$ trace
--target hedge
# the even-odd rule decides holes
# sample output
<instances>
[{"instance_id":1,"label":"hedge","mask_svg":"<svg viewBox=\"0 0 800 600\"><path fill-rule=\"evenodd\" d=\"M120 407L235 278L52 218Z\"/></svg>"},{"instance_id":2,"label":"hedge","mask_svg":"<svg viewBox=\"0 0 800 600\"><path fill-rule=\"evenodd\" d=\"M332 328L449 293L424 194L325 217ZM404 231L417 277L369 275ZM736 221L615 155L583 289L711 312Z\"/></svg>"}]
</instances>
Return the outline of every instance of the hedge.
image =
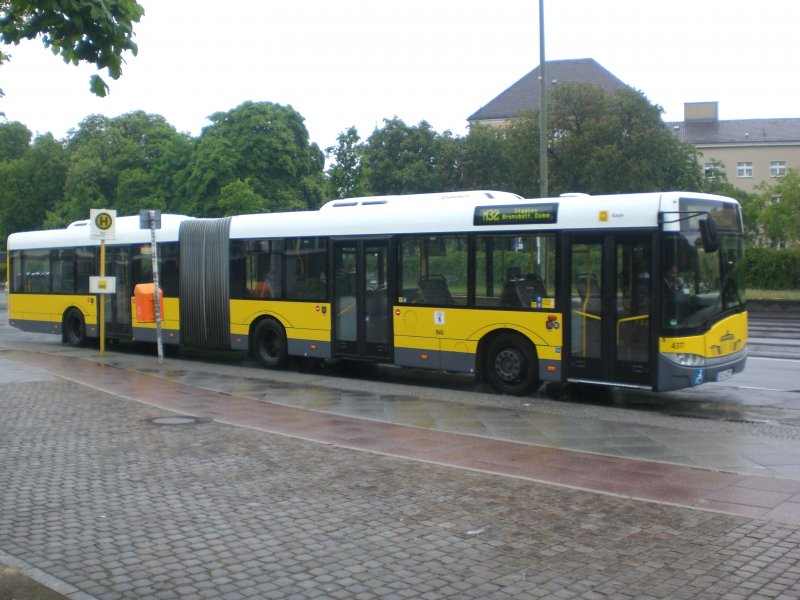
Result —
<instances>
[{"instance_id":1,"label":"hedge","mask_svg":"<svg viewBox=\"0 0 800 600\"><path fill-rule=\"evenodd\" d=\"M785 249L759 248L747 248L741 265L746 287L753 289L778 290L795 290L800 289L800 249Z\"/></svg>"}]
</instances>

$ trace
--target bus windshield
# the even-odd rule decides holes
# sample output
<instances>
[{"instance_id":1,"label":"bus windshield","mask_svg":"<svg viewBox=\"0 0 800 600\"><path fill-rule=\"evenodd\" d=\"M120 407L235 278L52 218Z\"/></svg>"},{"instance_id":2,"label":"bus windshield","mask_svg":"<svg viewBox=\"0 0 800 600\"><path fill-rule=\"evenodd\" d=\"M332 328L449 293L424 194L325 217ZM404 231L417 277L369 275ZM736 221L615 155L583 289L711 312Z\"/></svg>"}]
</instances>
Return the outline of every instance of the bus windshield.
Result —
<instances>
[{"instance_id":1,"label":"bus windshield","mask_svg":"<svg viewBox=\"0 0 800 600\"><path fill-rule=\"evenodd\" d=\"M663 308L663 327L672 335L678 331L703 330L726 312L743 309L744 293L739 266L743 253L744 240L741 231L741 220L737 205L699 206L700 201L693 201L691 206L682 206L682 210L696 215L681 221L680 232L665 234L662 257L663 275L661 284ZM717 225L719 238L719 249L708 253L704 248L698 221L711 213Z\"/></svg>"}]
</instances>

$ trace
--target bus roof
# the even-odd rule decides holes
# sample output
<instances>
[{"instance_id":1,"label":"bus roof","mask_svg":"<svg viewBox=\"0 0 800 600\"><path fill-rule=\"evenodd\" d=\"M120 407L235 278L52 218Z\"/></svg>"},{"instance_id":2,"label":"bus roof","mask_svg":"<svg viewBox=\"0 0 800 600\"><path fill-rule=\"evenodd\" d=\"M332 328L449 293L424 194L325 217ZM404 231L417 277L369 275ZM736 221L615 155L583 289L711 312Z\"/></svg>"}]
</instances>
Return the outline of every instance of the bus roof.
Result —
<instances>
[{"instance_id":1,"label":"bus roof","mask_svg":"<svg viewBox=\"0 0 800 600\"><path fill-rule=\"evenodd\" d=\"M367 235L424 233L503 232L514 230L611 229L658 228L660 211L678 211L678 199L687 197L732 202L736 201L718 196L685 192L646 193L596 196L570 194L556 198L526 199L511 193L488 191L473 191L433 194L353 198L328 202L318 211L298 213L280 213L232 217L230 238Z\"/></svg>"},{"instance_id":2,"label":"bus roof","mask_svg":"<svg viewBox=\"0 0 800 600\"><path fill-rule=\"evenodd\" d=\"M7 246L8 250L91 246L100 246L100 240L91 239L90 232L89 219L71 223L67 228L16 233L9 235ZM140 229L139 225L140 221L139 215L117 217L115 227L115 239L107 241L108 244L132 244L149 243L151 239L150 229ZM161 229L156 230L156 238L157 242L177 241L180 222L193 218L183 215L163 214L161 218Z\"/></svg>"},{"instance_id":3,"label":"bus roof","mask_svg":"<svg viewBox=\"0 0 800 600\"><path fill-rule=\"evenodd\" d=\"M516 231L641 229L658 228L658 213L676 211L681 198L705 199L735 203L731 198L687 192L661 192L594 196L571 194L556 198L526 199L512 193L491 191L469 191L445 193L366 197L330 201L315 211L239 215L231 218L230 237L234 239L431 233L500 232ZM90 240L88 220L74 223L65 229L11 234L8 240L8 249L50 248L99 245L99 240ZM115 240L109 244L133 244L150 242L150 231L139 229L139 219L138 215L117 218ZM157 242L177 241L180 223L193 217L163 214L161 230L157 230Z\"/></svg>"}]
</instances>

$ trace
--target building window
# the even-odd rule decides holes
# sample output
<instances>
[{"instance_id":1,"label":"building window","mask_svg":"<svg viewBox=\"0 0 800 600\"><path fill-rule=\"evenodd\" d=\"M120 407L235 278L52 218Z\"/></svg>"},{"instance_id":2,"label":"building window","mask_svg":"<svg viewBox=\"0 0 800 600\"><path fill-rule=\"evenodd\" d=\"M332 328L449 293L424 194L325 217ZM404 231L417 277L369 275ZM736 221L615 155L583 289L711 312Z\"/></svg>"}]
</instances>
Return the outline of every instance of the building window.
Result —
<instances>
[{"instance_id":1,"label":"building window","mask_svg":"<svg viewBox=\"0 0 800 600\"><path fill-rule=\"evenodd\" d=\"M753 162L737 162L737 178L753 178Z\"/></svg>"},{"instance_id":2,"label":"building window","mask_svg":"<svg viewBox=\"0 0 800 600\"><path fill-rule=\"evenodd\" d=\"M777 178L782 177L786 175L786 161L770 161L770 177Z\"/></svg>"},{"instance_id":3,"label":"building window","mask_svg":"<svg viewBox=\"0 0 800 600\"><path fill-rule=\"evenodd\" d=\"M716 173L714 163L704 163L704 174L706 179L714 179Z\"/></svg>"},{"instance_id":4,"label":"building window","mask_svg":"<svg viewBox=\"0 0 800 600\"><path fill-rule=\"evenodd\" d=\"M780 202L781 198L781 196L779 195L772 195L770 199L772 205L777 204Z\"/></svg>"}]
</instances>

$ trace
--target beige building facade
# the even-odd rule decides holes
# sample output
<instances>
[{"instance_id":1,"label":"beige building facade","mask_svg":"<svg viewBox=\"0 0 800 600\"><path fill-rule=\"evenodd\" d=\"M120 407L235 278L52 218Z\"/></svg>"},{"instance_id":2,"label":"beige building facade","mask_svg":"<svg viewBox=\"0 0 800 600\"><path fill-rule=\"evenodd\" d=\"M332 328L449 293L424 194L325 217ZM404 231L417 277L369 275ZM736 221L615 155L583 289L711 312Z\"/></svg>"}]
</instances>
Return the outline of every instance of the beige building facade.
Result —
<instances>
[{"instance_id":1,"label":"beige building facade","mask_svg":"<svg viewBox=\"0 0 800 600\"><path fill-rule=\"evenodd\" d=\"M751 192L761 183L773 184L789 170L800 168L800 118L768 119L718 120L718 102L699 102L684 104L684 121L666 123L678 138L696 146L701 153L699 159L707 174L711 175L714 162L721 163L730 183L743 190Z\"/></svg>"}]
</instances>

